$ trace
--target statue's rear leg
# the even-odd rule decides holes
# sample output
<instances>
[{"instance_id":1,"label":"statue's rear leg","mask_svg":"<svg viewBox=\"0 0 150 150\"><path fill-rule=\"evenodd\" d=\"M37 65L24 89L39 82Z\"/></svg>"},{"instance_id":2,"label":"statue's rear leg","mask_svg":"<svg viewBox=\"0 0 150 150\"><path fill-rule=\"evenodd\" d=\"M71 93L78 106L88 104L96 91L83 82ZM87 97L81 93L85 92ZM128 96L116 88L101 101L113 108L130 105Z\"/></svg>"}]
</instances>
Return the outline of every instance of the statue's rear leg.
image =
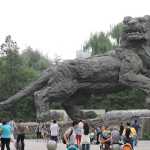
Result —
<instances>
[{"instance_id":1,"label":"statue's rear leg","mask_svg":"<svg viewBox=\"0 0 150 150\"><path fill-rule=\"evenodd\" d=\"M76 80L73 80L67 79L62 81L61 81L43 89L39 91L35 92L35 102L37 118L41 118L45 116L45 115L49 115L49 103L53 102L58 101L61 103L64 101L69 104L70 102L69 98L78 90L78 84ZM76 110L77 109L73 108L70 109ZM68 112L68 108L66 111ZM71 113L67 114L70 115L70 114ZM63 107L66 108L68 107ZM74 107L74 105L72 106Z\"/></svg>"}]
</instances>

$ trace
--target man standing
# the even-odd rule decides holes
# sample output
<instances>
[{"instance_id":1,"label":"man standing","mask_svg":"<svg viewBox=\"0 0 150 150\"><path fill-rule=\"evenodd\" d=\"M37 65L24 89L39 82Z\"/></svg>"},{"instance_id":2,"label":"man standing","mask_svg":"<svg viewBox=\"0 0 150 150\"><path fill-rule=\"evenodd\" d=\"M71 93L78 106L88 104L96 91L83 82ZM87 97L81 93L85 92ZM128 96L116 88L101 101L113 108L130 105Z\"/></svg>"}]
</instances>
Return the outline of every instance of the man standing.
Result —
<instances>
[{"instance_id":1,"label":"man standing","mask_svg":"<svg viewBox=\"0 0 150 150\"><path fill-rule=\"evenodd\" d=\"M27 129L23 124L21 120L20 119L16 126L17 139L16 144L17 150L20 145L19 144L20 140L21 142L21 150L24 150L24 142L26 129Z\"/></svg>"},{"instance_id":2,"label":"man standing","mask_svg":"<svg viewBox=\"0 0 150 150\"><path fill-rule=\"evenodd\" d=\"M55 141L58 142L59 131L59 127L56 120L54 120L52 124L50 126L50 139Z\"/></svg>"},{"instance_id":3,"label":"man standing","mask_svg":"<svg viewBox=\"0 0 150 150\"><path fill-rule=\"evenodd\" d=\"M11 126L9 125L7 121L3 121L2 124L1 126L0 124L1 136L1 150L4 150L5 148L6 145L7 150L10 150L10 142L11 138L12 130Z\"/></svg>"}]
</instances>

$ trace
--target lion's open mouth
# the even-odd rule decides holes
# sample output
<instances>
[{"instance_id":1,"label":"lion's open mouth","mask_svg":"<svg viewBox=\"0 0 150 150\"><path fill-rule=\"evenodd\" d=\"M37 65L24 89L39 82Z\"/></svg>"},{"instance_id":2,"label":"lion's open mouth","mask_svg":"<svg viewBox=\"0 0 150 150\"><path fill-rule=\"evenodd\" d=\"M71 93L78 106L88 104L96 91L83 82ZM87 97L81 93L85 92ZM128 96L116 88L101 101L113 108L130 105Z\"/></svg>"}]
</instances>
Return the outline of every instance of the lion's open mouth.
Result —
<instances>
[{"instance_id":1,"label":"lion's open mouth","mask_svg":"<svg viewBox=\"0 0 150 150\"><path fill-rule=\"evenodd\" d=\"M134 29L130 30L132 29L126 31L127 39L128 40L144 40L145 38L145 33L142 29L140 30L139 30L135 28Z\"/></svg>"},{"instance_id":2,"label":"lion's open mouth","mask_svg":"<svg viewBox=\"0 0 150 150\"><path fill-rule=\"evenodd\" d=\"M127 33L127 39L130 40L141 40L145 39L144 33L136 32L131 32Z\"/></svg>"}]
</instances>

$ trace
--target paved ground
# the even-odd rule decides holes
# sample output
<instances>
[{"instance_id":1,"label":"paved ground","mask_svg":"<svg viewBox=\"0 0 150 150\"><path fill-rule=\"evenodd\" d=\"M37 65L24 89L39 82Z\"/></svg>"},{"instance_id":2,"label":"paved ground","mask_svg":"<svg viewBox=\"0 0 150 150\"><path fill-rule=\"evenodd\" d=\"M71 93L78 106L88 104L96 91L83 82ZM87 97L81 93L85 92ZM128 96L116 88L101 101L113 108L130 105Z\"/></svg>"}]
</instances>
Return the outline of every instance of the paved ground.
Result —
<instances>
[{"instance_id":1,"label":"paved ground","mask_svg":"<svg viewBox=\"0 0 150 150\"><path fill-rule=\"evenodd\" d=\"M28 140L24 142L26 143L25 147L25 150L47 150L46 147L46 143L48 142L39 140L38 141L36 140ZM138 145L139 146L134 149L136 150L150 150L150 141L139 141ZM65 146L62 144L58 144L57 150L65 150ZM99 146L95 145L92 145L91 148L91 150L99 150ZM13 143L12 146L11 150L15 150L14 145L13 147Z\"/></svg>"}]
</instances>

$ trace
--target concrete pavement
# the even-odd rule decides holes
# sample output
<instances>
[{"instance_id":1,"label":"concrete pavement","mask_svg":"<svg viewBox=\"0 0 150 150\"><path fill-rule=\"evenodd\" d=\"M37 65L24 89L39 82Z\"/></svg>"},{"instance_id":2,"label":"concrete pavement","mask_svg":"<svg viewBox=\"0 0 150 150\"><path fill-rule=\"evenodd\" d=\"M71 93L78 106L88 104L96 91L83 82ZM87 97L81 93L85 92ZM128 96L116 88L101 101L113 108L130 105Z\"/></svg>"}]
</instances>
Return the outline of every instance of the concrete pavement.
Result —
<instances>
[{"instance_id":1,"label":"concrete pavement","mask_svg":"<svg viewBox=\"0 0 150 150\"><path fill-rule=\"evenodd\" d=\"M47 142L43 140L25 140L25 150L47 150L46 146ZM137 150L150 150L150 141L139 141L138 146L134 149ZM61 143L59 145L58 143L57 150L65 150L65 146ZM99 150L99 145L91 145L91 150ZM11 150L15 150L14 144L12 142L11 146Z\"/></svg>"}]
</instances>

